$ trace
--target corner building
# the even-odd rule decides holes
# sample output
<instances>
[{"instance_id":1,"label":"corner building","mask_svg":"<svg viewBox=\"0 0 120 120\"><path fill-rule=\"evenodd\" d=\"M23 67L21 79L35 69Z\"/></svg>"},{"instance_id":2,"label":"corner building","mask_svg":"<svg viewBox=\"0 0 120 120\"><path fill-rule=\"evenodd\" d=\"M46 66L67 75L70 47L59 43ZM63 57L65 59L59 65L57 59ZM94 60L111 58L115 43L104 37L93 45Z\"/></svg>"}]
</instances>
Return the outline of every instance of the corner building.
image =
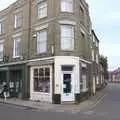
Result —
<instances>
[{"instance_id":1,"label":"corner building","mask_svg":"<svg viewBox=\"0 0 120 120\"><path fill-rule=\"evenodd\" d=\"M0 77L0 81L1 85L6 81L9 85L11 91L12 89L11 95L24 99L26 98L31 100L38 101L44 101L58 104L66 102L78 102L82 99L90 94L92 90L91 74L92 74L91 68L92 62L91 47L92 45L90 37L91 31L91 23L89 15L88 4L83 0L19 0L11 5L6 9L0 12L0 42L1 52Z\"/></svg>"}]
</instances>

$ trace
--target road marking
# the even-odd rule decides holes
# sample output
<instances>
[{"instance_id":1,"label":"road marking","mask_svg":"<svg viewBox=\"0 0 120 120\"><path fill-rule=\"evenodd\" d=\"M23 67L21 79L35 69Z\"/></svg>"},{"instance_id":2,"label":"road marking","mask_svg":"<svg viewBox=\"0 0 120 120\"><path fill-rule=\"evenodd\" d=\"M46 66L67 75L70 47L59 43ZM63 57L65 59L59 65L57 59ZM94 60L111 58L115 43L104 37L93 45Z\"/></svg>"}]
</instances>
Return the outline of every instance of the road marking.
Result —
<instances>
[{"instance_id":1,"label":"road marking","mask_svg":"<svg viewBox=\"0 0 120 120\"><path fill-rule=\"evenodd\" d=\"M88 111L83 113L86 115L93 115L94 113L94 111Z\"/></svg>"},{"instance_id":2,"label":"road marking","mask_svg":"<svg viewBox=\"0 0 120 120\"><path fill-rule=\"evenodd\" d=\"M96 108L94 107L102 101L104 97L108 95L108 93L107 93L101 97L100 98L95 104L90 107L90 109Z\"/></svg>"}]
</instances>

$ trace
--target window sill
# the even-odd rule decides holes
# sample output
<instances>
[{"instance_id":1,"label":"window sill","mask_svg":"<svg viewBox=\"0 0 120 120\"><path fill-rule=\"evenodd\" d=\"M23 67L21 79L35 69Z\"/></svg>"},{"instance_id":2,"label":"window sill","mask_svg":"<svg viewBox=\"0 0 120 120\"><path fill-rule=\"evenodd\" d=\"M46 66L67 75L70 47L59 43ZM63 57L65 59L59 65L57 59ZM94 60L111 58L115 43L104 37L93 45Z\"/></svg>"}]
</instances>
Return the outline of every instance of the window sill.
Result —
<instances>
[{"instance_id":1,"label":"window sill","mask_svg":"<svg viewBox=\"0 0 120 120\"><path fill-rule=\"evenodd\" d=\"M37 15L37 20L43 20L47 18L49 16L42 17L38 17Z\"/></svg>"},{"instance_id":2,"label":"window sill","mask_svg":"<svg viewBox=\"0 0 120 120\"><path fill-rule=\"evenodd\" d=\"M39 92L36 91L32 91L34 92L32 93L41 94L49 95L51 93L41 92L37 91Z\"/></svg>"},{"instance_id":3,"label":"window sill","mask_svg":"<svg viewBox=\"0 0 120 120\"><path fill-rule=\"evenodd\" d=\"M21 26L17 26L19 27L15 27L12 29L17 30L21 28L23 27Z\"/></svg>"},{"instance_id":4,"label":"window sill","mask_svg":"<svg viewBox=\"0 0 120 120\"><path fill-rule=\"evenodd\" d=\"M61 49L62 52L74 52L74 49L70 50L65 49L67 50L63 50Z\"/></svg>"},{"instance_id":5,"label":"window sill","mask_svg":"<svg viewBox=\"0 0 120 120\"><path fill-rule=\"evenodd\" d=\"M70 14L74 14L74 11L62 11L61 9L60 13L65 13Z\"/></svg>"}]
</instances>

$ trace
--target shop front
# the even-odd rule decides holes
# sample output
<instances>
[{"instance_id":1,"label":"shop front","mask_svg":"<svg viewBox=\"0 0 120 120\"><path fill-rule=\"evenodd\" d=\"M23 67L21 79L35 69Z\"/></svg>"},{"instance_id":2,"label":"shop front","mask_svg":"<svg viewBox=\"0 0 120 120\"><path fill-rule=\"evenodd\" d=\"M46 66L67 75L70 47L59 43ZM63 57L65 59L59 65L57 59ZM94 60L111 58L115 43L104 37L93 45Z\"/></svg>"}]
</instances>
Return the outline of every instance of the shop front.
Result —
<instances>
[{"instance_id":1,"label":"shop front","mask_svg":"<svg viewBox=\"0 0 120 120\"><path fill-rule=\"evenodd\" d=\"M43 101L47 102L52 103L53 86L52 83L53 85L53 61L52 59L50 60L44 60L30 61L28 64L28 65L30 68L30 100L35 101Z\"/></svg>"},{"instance_id":2,"label":"shop front","mask_svg":"<svg viewBox=\"0 0 120 120\"><path fill-rule=\"evenodd\" d=\"M4 90L3 89L3 87L6 83L8 86L8 97L9 97L22 98L20 99L24 98L25 88L25 84L24 84L26 79L25 76L25 75L27 72L27 70L25 70L25 64L21 64L19 65L11 65L1 66L0 69L0 91Z\"/></svg>"}]
</instances>

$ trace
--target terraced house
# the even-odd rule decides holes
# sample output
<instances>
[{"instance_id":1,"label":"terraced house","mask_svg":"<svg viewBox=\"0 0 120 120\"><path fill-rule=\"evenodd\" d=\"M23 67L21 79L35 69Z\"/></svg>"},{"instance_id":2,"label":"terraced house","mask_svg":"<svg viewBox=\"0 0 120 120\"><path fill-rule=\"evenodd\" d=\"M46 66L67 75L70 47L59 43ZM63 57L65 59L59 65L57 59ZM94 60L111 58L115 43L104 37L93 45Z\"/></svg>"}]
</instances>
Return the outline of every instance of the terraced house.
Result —
<instances>
[{"instance_id":1,"label":"terraced house","mask_svg":"<svg viewBox=\"0 0 120 120\"><path fill-rule=\"evenodd\" d=\"M99 51L99 40L97 36L98 35L96 35L94 30L91 31L92 46L92 90L94 95L98 89L99 90L103 85L105 83L104 78L104 71L102 66L99 61L100 61L99 58L100 60L99 56L100 58Z\"/></svg>"},{"instance_id":2,"label":"terraced house","mask_svg":"<svg viewBox=\"0 0 120 120\"><path fill-rule=\"evenodd\" d=\"M26 98L31 100L40 101L44 101L52 103L75 102L80 100L84 96L88 94L92 91L92 49L92 45L90 36L91 32L91 23L89 15L88 4L83 0L18 0L6 9L0 12L0 75L0 83L2 86L5 82L9 84L10 95L14 97L18 97L24 99Z\"/></svg>"}]
</instances>

